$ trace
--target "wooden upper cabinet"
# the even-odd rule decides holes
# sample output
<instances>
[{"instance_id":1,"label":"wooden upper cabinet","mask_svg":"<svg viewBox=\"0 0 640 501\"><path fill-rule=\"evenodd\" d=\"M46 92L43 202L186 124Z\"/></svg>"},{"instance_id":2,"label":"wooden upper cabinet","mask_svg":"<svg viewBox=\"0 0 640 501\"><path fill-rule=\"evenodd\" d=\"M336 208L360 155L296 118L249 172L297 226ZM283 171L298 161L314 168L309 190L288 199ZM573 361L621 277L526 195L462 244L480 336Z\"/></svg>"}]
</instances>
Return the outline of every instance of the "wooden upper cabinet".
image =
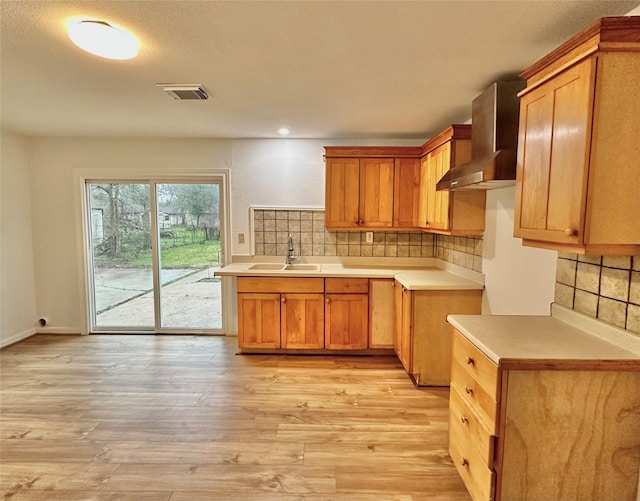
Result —
<instances>
[{"instance_id":1,"label":"wooden upper cabinet","mask_svg":"<svg viewBox=\"0 0 640 501\"><path fill-rule=\"evenodd\" d=\"M415 147L325 147L326 155L325 226L330 229L357 230L396 228L417 229L418 166L419 148Z\"/></svg>"},{"instance_id":2,"label":"wooden upper cabinet","mask_svg":"<svg viewBox=\"0 0 640 501\"><path fill-rule=\"evenodd\" d=\"M436 191L436 184L449 169L468 163L471 159L471 125L456 124L450 126L424 144L422 148L419 199L419 227L430 232L451 235L480 235L484 232L486 193L481 190L457 191Z\"/></svg>"},{"instance_id":3,"label":"wooden upper cabinet","mask_svg":"<svg viewBox=\"0 0 640 501\"><path fill-rule=\"evenodd\" d=\"M450 198L450 192L446 191L436 191L436 184L449 169L451 162L451 143L447 142L434 150L427 155L423 166L425 179L426 217L424 227L433 230L450 230L449 220Z\"/></svg>"},{"instance_id":4,"label":"wooden upper cabinet","mask_svg":"<svg viewBox=\"0 0 640 501\"><path fill-rule=\"evenodd\" d=\"M586 254L634 255L640 253L640 39L640 17L622 18L604 18L563 45L523 73L528 85L520 94L521 98L514 225L514 235L523 239L523 244Z\"/></svg>"},{"instance_id":5,"label":"wooden upper cabinet","mask_svg":"<svg viewBox=\"0 0 640 501\"><path fill-rule=\"evenodd\" d=\"M359 211L360 203L360 163L358 158L327 158L326 171L325 216L325 224L327 228L358 228L360 217Z\"/></svg>"},{"instance_id":6,"label":"wooden upper cabinet","mask_svg":"<svg viewBox=\"0 0 640 501\"><path fill-rule=\"evenodd\" d=\"M393 158L362 158L360 162L360 183L359 216L358 227L363 228L387 228L392 227L393 219L393 204L395 163Z\"/></svg>"},{"instance_id":7,"label":"wooden upper cabinet","mask_svg":"<svg viewBox=\"0 0 640 501\"><path fill-rule=\"evenodd\" d=\"M395 162L394 195L393 228L410 229L414 229L419 228L419 205L421 164L419 158L397 158Z\"/></svg>"}]
</instances>

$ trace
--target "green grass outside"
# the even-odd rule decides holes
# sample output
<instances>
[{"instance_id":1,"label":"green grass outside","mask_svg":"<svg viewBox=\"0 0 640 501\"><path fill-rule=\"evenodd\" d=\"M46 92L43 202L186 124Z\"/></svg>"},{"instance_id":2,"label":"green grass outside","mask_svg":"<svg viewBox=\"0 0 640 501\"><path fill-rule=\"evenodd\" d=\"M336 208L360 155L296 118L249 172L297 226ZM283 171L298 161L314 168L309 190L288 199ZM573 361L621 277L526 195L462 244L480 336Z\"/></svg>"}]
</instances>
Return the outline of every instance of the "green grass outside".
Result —
<instances>
[{"instance_id":1,"label":"green grass outside","mask_svg":"<svg viewBox=\"0 0 640 501\"><path fill-rule=\"evenodd\" d=\"M161 259L161 268L166 269L202 269L217 264L220 240L204 240L204 231L200 230L193 232L181 227L174 227L170 230L163 231L163 235L173 235L160 239L161 249L160 255ZM140 249L138 245L128 246L129 252L125 252L117 258L106 258L98 256L96 260L97 267L140 268L150 268L152 264L152 256L150 248Z\"/></svg>"},{"instance_id":2,"label":"green grass outside","mask_svg":"<svg viewBox=\"0 0 640 501\"><path fill-rule=\"evenodd\" d=\"M161 238L161 250L160 255L162 269L182 268L186 269L191 268L197 269L211 266L217 263L217 259L220 242L211 240L200 243L176 246L164 246ZM130 262L130 267L151 267L152 259L150 250L140 254Z\"/></svg>"}]
</instances>

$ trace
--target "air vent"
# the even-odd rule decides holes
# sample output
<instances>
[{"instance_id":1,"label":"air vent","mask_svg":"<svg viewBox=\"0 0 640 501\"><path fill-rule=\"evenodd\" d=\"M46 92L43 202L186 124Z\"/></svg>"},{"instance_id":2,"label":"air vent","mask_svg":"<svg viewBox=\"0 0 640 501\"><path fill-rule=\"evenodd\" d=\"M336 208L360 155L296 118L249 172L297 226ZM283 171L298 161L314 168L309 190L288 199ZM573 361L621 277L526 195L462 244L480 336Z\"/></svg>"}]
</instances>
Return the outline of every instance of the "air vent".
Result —
<instances>
[{"instance_id":1,"label":"air vent","mask_svg":"<svg viewBox=\"0 0 640 501\"><path fill-rule=\"evenodd\" d=\"M207 91L201 84L156 84L165 92L174 99L179 100L206 100L210 97Z\"/></svg>"}]
</instances>

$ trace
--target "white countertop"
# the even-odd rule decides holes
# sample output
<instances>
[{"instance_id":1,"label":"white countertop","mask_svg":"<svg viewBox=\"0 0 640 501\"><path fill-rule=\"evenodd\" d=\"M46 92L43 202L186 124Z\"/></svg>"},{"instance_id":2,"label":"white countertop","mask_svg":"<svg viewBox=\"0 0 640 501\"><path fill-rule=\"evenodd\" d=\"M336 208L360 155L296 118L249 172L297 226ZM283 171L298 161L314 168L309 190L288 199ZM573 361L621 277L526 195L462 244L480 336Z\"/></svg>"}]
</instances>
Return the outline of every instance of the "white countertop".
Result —
<instances>
[{"instance_id":1,"label":"white countertop","mask_svg":"<svg viewBox=\"0 0 640 501\"><path fill-rule=\"evenodd\" d=\"M629 366L637 366L636 370L640 370L640 337L625 331L620 335L610 335L606 332L617 328L610 326L604 326L600 321L592 325L595 329L582 325L578 327L572 320L573 315L581 315L576 313L563 311L561 320L555 316L449 315L446 320L498 365L507 366L510 362L525 361L539 362L543 361L582 362L586 361L597 362L601 365L622 361Z\"/></svg>"},{"instance_id":2,"label":"white countertop","mask_svg":"<svg viewBox=\"0 0 640 501\"><path fill-rule=\"evenodd\" d=\"M484 287L481 282L475 281L436 267L387 266L360 265L336 263L320 263L318 271L298 270L285 271L281 270L252 270L251 266L256 263L248 262L241 262L228 265L213 273L217 276L251 276L274 277L337 277L388 278L397 280L405 287L410 290L480 290Z\"/></svg>"}]
</instances>

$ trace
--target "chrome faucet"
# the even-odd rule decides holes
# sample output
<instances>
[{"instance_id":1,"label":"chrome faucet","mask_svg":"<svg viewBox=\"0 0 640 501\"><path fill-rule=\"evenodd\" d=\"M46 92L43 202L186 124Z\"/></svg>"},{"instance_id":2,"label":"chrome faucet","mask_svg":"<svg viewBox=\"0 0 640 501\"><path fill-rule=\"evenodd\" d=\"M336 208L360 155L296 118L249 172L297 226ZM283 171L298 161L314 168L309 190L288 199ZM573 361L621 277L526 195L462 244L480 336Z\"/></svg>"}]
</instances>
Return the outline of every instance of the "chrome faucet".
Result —
<instances>
[{"instance_id":1,"label":"chrome faucet","mask_svg":"<svg viewBox=\"0 0 640 501\"><path fill-rule=\"evenodd\" d=\"M292 235L289 232L288 237L288 252L286 258L286 264L291 264L292 261L295 261L300 259L300 255L296 256L294 252L294 248Z\"/></svg>"}]
</instances>

